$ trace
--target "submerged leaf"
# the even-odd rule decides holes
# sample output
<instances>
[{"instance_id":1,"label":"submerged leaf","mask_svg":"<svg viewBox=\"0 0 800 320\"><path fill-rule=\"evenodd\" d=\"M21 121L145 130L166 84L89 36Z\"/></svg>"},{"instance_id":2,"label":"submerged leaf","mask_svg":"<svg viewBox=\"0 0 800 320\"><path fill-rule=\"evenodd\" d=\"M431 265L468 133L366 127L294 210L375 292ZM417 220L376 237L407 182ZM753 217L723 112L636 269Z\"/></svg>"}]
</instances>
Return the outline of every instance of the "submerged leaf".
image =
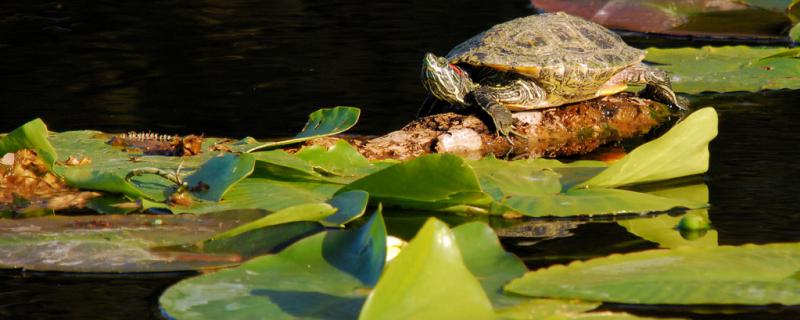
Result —
<instances>
[{"instance_id":1,"label":"submerged leaf","mask_svg":"<svg viewBox=\"0 0 800 320\"><path fill-rule=\"evenodd\" d=\"M759 305L775 304L794 305L800 304L800 282L790 278L800 267L800 243L784 243L786 244L748 245L733 247L701 248L685 247L669 250L656 250L598 258L583 262L574 262L565 267L560 265L527 273L524 277L511 282L505 289L511 292L536 297L572 298L599 301L644 304L726 304Z\"/></svg>"},{"instance_id":2,"label":"submerged leaf","mask_svg":"<svg viewBox=\"0 0 800 320\"><path fill-rule=\"evenodd\" d=\"M464 264L453 234L444 223L431 218L420 230L416 236L387 267L379 282L368 298L358 319L494 319L491 303L478 282Z\"/></svg>"},{"instance_id":3,"label":"submerged leaf","mask_svg":"<svg viewBox=\"0 0 800 320\"><path fill-rule=\"evenodd\" d=\"M12 220L0 218L0 268L23 268L29 270L78 272L155 272L185 270L234 265L241 261L241 257L235 251L208 253L177 250L154 250L159 247L175 247L203 240L214 234L259 217L263 213L242 211L200 216L184 215L154 215L54 216Z\"/></svg>"},{"instance_id":4,"label":"submerged leaf","mask_svg":"<svg viewBox=\"0 0 800 320\"><path fill-rule=\"evenodd\" d=\"M737 46L711 47L706 46L701 48L679 48L671 49L649 48L646 60L658 64L658 68L671 72L672 87L677 91L693 94L710 91L715 92L756 91L774 89L800 89L800 60L793 57L781 56L792 49L776 47L759 47Z\"/></svg>"}]
</instances>

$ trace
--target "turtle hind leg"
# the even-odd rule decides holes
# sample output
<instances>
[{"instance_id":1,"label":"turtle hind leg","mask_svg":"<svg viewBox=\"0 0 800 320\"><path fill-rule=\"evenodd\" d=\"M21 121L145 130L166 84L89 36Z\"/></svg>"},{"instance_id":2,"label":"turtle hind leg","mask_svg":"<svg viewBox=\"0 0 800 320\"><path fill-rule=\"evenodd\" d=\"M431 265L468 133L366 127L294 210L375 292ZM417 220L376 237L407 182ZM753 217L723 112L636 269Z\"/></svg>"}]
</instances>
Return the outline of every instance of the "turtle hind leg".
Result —
<instances>
[{"instance_id":1,"label":"turtle hind leg","mask_svg":"<svg viewBox=\"0 0 800 320\"><path fill-rule=\"evenodd\" d=\"M651 67L643 63L639 63L622 71L622 79L625 83L645 85L645 88L638 95L648 98L667 104L674 106L682 110L688 109L686 100L676 95L671 86L669 75L667 72L657 68Z\"/></svg>"}]
</instances>

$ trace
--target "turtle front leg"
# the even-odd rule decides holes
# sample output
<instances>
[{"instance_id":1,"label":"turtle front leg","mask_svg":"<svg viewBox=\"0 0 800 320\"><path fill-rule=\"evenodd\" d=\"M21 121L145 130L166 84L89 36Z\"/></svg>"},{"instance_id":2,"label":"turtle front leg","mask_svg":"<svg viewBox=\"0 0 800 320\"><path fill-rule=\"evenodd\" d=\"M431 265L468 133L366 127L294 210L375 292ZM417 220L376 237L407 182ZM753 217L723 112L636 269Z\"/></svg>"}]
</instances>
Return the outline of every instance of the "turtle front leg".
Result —
<instances>
[{"instance_id":1,"label":"turtle front leg","mask_svg":"<svg viewBox=\"0 0 800 320\"><path fill-rule=\"evenodd\" d=\"M505 106L509 105L530 106L536 105L543 101L545 96L545 91L533 82L528 80L521 79L517 79L506 85L498 86L482 86L475 90L473 94L478 105L489 114L498 133L507 139L513 146L513 142L509 139L509 134L513 134L522 137L524 136L513 130L513 119L511 111Z\"/></svg>"},{"instance_id":2,"label":"turtle front leg","mask_svg":"<svg viewBox=\"0 0 800 320\"><path fill-rule=\"evenodd\" d=\"M679 98L672 89L669 75L667 72L657 68L651 67L643 63L640 63L623 70L621 75L625 83L645 85L645 89L638 94L643 97L647 97L660 102L674 106L682 110L688 109L685 99Z\"/></svg>"}]
</instances>

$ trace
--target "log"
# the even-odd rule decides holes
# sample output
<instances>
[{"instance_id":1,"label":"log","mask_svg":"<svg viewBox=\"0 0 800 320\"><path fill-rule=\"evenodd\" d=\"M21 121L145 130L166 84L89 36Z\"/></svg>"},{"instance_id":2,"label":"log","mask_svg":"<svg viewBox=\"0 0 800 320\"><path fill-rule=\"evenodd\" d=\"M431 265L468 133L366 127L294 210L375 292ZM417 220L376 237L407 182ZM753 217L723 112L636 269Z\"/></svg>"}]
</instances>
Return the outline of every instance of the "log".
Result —
<instances>
[{"instance_id":1,"label":"log","mask_svg":"<svg viewBox=\"0 0 800 320\"><path fill-rule=\"evenodd\" d=\"M671 119L673 115L671 108L663 104L627 93L612 95L556 108L514 113L514 127L520 136L512 135L510 141L498 135L482 119L487 117L482 114L443 113L416 119L401 129L373 139L345 137L351 144L357 147L360 153L370 160L392 159L405 160L431 153L450 153L473 159L491 154L497 157L519 158L524 157L556 157L586 154L605 144L643 135ZM311 145L332 145L338 137L310 140Z\"/></svg>"}]
</instances>

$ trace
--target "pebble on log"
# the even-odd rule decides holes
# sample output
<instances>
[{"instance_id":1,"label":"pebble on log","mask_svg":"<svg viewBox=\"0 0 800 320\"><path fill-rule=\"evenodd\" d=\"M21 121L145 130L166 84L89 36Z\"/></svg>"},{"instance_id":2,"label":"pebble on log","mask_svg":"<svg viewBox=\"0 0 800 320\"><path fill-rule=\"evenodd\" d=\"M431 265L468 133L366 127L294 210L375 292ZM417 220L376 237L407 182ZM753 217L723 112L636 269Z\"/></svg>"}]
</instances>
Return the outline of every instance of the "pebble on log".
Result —
<instances>
[{"instance_id":1,"label":"pebble on log","mask_svg":"<svg viewBox=\"0 0 800 320\"><path fill-rule=\"evenodd\" d=\"M490 154L500 157L518 158L523 157L555 157L586 154L605 144L643 135L669 120L673 114L670 108L663 104L627 93L623 93L554 108L514 113L515 129L521 136L512 135L513 146L507 139L499 136L477 116L469 114L443 113L416 119L401 129L376 138L369 139L345 138L370 160L389 159L405 160L430 153L450 153L474 159ZM315 145L331 145L337 137L312 140L308 144Z\"/></svg>"}]
</instances>

